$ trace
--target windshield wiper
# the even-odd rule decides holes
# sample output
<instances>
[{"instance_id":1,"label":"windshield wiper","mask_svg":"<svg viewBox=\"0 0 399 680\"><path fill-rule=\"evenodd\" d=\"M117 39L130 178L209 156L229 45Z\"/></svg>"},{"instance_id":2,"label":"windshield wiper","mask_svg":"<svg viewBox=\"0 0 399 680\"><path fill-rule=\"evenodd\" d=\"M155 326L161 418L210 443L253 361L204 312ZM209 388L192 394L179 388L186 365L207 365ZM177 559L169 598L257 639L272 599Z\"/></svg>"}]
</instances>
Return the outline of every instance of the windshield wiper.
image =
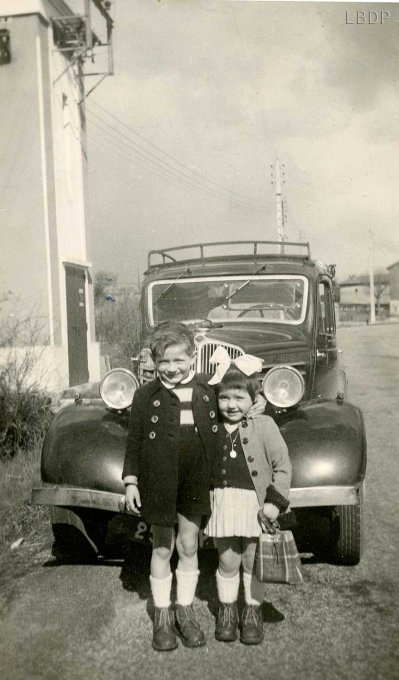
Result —
<instances>
[{"instance_id":1,"label":"windshield wiper","mask_svg":"<svg viewBox=\"0 0 399 680\"><path fill-rule=\"evenodd\" d=\"M227 305L225 305L225 303L232 299L236 294L244 288L250 283L251 283L251 279L249 279L245 281L237 288L230 294L224 298L224 302L223 307L227 309ZM267 264L265 262L260 268L255 271L251 273L251 277L258 274L266 268Z\"/></svg>"},{"instance_id":2,"label":"windshield wiper","mask_svg":"<svg viewBox=\"0 0 399 680\"><path fill-rule=\"evenodd\" d=\"M155 303L156 304L158 304L160 300L164 298L168 291L176 285L176 281L183 277L186 274L190 274L191 272L189 268L186 268L186 269L182 271L180 275L176 277L176 280L171 282L166 288L160 295L157 299Z\"/></svg>"}]
</instances>

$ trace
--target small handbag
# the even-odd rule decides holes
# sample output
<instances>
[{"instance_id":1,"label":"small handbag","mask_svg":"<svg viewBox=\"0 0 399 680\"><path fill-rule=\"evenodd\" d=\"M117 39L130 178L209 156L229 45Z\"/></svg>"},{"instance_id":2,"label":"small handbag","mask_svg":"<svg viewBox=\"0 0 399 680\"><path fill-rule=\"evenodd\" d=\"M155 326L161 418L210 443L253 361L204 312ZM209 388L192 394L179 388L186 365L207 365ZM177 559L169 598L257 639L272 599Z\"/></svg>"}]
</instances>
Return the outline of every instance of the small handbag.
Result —
<instances>
[{"instance_id":1,"label":"small handbag","mask_svg":"<svg viewBox=\"0 0 399 680\"><path fill-rule=\"evenodd\" d=\"M303 582L303 577L301 569L301 562L293 535L290 530L280 530L277 523L271 523L264 514L261 508L258 513L258 518L262 528L262 533L259 537L258 547L255 558L257 579L262 582L275 583L279 583L298 584Z\"/></svg>"}]
</instances>

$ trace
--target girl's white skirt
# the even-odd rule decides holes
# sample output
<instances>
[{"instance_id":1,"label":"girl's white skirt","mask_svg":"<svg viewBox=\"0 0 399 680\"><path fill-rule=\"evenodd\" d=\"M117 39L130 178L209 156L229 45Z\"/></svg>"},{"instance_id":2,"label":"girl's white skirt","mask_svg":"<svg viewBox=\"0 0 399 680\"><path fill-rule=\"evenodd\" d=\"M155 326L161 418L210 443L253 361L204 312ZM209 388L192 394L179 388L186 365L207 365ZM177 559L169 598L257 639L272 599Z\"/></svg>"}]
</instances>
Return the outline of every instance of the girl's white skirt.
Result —
<instances>
[{"instance_id":1,"label":"girl's white skirt","mask_svg":"<svg viewBox=\"0 0 399 680\"><path fill-rule=\"evenodd\" d=\"M212 513L208 523L204 530L205 534L211 537L218 538L233 536L249 537L258 537L261 533L261 528L257 519L257 515L259 508L259 504L256 492L252 490L233 488L215 488L211 493L211 503Z\"/></svg>"}]
</instances>

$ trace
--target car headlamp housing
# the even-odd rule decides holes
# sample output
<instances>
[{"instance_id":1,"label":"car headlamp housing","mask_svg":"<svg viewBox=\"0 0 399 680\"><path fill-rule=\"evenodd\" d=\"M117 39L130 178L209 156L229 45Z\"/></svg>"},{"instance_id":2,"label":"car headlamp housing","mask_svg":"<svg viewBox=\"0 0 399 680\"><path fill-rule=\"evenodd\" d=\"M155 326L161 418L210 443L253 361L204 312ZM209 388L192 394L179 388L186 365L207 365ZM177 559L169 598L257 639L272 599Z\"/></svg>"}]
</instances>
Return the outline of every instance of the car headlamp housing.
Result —
<instances>
[{"instance_id":1,"label":"car headlamp housing","mask_svg":"<svg viewBox=\"0 0 399 680\"><path fill-rule=\"evenodd\" d=\"M111 408L118 410L122 410L128 408L132 403L134 394L139 386L139 382L132 372L127 369L121 368L117 368L110 371L105 375L100 385L100 395L104 402Z\"/></svg>"},{"instance_id":2,"label":"car headlamp housing","mask_svg":"<svg viewBox=\"0 0 399 680\"><path fill-rule=\"evenodd\" d=\"M263 392L267 401L273 405L280 408L288 408L294 406L302 399L305 389L305 384L302 374L295 368L288 365L279 365L270 369L263 380L262 385Z\"/></svg>"}]
</instances>

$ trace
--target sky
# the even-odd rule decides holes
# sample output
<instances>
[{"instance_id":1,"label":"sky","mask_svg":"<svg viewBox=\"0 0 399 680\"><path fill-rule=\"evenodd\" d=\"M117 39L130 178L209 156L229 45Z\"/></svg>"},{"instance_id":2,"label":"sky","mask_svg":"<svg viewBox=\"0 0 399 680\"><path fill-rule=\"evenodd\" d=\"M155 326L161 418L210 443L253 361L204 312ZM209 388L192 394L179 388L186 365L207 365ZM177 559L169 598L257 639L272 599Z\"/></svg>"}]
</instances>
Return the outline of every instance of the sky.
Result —
<instances>
[{"instance_id":1,"label":"sky","mask_svg":"<svg viewBox=\"0 0 399 680\"><path fill-rule=\"evenodd\" d=\"M118 275L119 282L134 283L145 273L147 250L208 241L277 239L276 200L271 171L277 159L284 165L287 240L309 240L313 258L336 264L338 280L368 270L371 242L375 268L384 268L399 260L399 145L399 4L371 4L206 0L114 0L111 11L115 23L114 75L105 79L87 99L89 178L88 252L95 271L104 270ZM366 9L365 21L356 17L358 8ZM366 14L368 9L378 10L376 16Z\"/></svg>"}]
</instances>

